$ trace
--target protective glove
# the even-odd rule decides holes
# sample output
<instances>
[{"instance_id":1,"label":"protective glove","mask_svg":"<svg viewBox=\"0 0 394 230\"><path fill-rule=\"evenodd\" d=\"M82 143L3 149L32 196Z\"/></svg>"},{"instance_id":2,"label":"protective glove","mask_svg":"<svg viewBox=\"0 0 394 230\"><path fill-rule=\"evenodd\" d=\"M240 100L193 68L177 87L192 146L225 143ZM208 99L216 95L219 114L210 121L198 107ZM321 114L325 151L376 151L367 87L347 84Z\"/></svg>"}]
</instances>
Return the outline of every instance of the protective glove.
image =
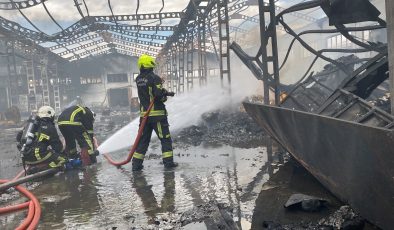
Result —
<instances>
[{"instance_id":1,"label":"protective glove","mask_svg":"<svg viewBox=\"0 0 394 230\"><path fill-rule=\"evenodd\" d=\"M166 96L174 96L176 94L173 92L168 92L167 91Z\"/></svg>"},{"instance_id":2,"label":"protective glove","mask_svg":"<svg viewBox=\"0 0 394 230\"><path fill-rule=\"evenodd\" d=\"M95 150L93 154L95 156L99 156L100 154L101 153L97 150Z\"/></svg>"}]
</instances>

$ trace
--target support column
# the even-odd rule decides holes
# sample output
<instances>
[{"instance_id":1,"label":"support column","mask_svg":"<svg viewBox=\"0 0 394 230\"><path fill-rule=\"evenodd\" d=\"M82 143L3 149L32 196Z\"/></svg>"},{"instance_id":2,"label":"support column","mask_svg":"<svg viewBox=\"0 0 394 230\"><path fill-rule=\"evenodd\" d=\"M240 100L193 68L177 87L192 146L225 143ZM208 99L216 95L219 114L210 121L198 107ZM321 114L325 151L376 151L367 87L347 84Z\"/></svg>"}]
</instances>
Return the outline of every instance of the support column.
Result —
<instances>
[{"instance_id":1,"label":"support column","mask_svg":"<svg viewBox=\"0 0 394 230\"><path fill-rule=\"evenodd\" d=\"M42 105L49 106L50 104L49 86L48 69L48 59L46 55L44 55L44 56L41 60L41 77L43 102Z\"/></svg>"},{"instance_id":2,"label":"support column","mask_svg":"<svg viewBox=\"0 0 394 230\"><path fill-rule=\"evenodd\" d=\"M28 92L28 108L29 112L31 112L38 109L37 107L36 94L36 85L35 74L34 61L32 60L28 61L26 61L24 62L26 71L27 78Z\"/></svg>"},{"instance_id":3,"label":"support column","mask_svg":"<svg viewBox=\"0 0 394 230\"><path fill-rule=\"evenodd\" d=\"M172 68L171 63L171 53L167 53L165 56L166 60L166 75L167 89L168 91L172 91L172 75L171 66Z\"/></svg>"},{"instance_id":4,"label":"support column","mask_svg":"<svg viewBox=\"0 0 394 230\"><path fill-rule=\"evenodd\" d=\"M178 80L178 71L177 64L178 66L177 57L177 43L176 43L172 46L171 51L171 72L172 90L173 92L177 93L178 85L177 86Z\"/></svg>"},{"instance_id":5,"label":"support column","mask_svg":"<svg viewBox=\"0 0 394 230\"><path fill-rule=\"evenodd\" d=\"M61 105L62 101L61 100L60 83L60 79L58 75L58 67L56 62L54 65L53 73L52 71L51 73L51 77L53 84L52 86L53 90L53 100L54 108L57 113L60 113L61 111Z\"/></svg>"},{"instance_id":6,"label":"support column","mask_svg":"<svg viewBox=\"0 0 394 230\"><path fill-rule=\"evenodd\" d=\"M258 63L263 71L264 91L264 103L269 105L269 91L271 86L274 90L275 96L275 104L277 105L280 103L279 80L278 53L277 48L277 43L275 15L275 4L274 0L269 0L269 2L259 1L260 30L261 43L261 47L258 56L258 58L261 54L261 61L262 62ZM270 20L272 26L267 28L265 18L266 13L269 14ZM271 71L274 79L272 83L269 81L271 74L269 71ZM267 49L270 44L271 46L271 50ZM267 56L270 52L273 56Z\"/></svg>"},{"instance_id":7,"label":"support column","mask_svg":"<svg viewBox=\"0 0 394 230\"><path fill-rule=\"evenodd\" d=\"M394 116L394 2L391 0L387 0L385 1L386 5L386 12L387 30L388 50L389 70L390 95L391 103L391 114L393 114Z\"/></svg>"},{"instance_id":8,"label":"support column","mask_svg":"<svg viewBox=\"0 0 394 230\"><path fill-rule=\"evenodd\" d=\"M220 62L220 76L222 85L223 87L223 78L225 78L226 76L229 86L231 85L230 59L229 46L229 25L228 4L228 0L219 0L217 9L218 15L218 20L219 40Z\"/></svg>"},{"instance_id":9,"label":"support column","mask_svg":"<svg viewBox=\"0 0 394 230\"><path fill-rule=\"evenodd\" d=\"M198 57L198 72L199 84L200 86L208 84L207 83L207 69L206 48L206 22L204 14L203 7L198 7L199 14L197 18L197 22L198 24L197 29Z\"/></svg>"},{"instance_id":10,"label":"support column","mask_svg":"<svg viewBox=\"0 0 394 230\"><path fill-rule=\"evenodd\" d=\"M184 58L185 50L185 40L184 36L182 36L179 42L179 44L178 49L179 47L178 54L179 67L178 80L178 93L183 93L184 91L184 82L185 68L184 63L185 56Z\"/></svg>"},{"instance_id":11,"label":"support column","mask_svg":"<svg viewBox=\"0 0 394 230\"><path fill-rule=\"evenodd\" d=\"M192 89L193 87L194 72L193 68L194 68L193 64L194 60L194 51L193 38L194 34L193 33L193 29L192 29L188 32L187 37L187 49L186 53L187 65L187 89L188 91Z\"/></svg>"},{"instance_id":12,"label":"support column","mask_svg":"<svg viewBox=\"0 0 394 230\"><path fill-rule=\"evenodd\" d=\"M17 73L16 68L15 47L15 41L9 41L11 42L7 42L6 53L7 51L7 69L8 73L7 86L7 100L8 108L17 103L16 99L17 93Z\"/></svg>"}]
</instances>

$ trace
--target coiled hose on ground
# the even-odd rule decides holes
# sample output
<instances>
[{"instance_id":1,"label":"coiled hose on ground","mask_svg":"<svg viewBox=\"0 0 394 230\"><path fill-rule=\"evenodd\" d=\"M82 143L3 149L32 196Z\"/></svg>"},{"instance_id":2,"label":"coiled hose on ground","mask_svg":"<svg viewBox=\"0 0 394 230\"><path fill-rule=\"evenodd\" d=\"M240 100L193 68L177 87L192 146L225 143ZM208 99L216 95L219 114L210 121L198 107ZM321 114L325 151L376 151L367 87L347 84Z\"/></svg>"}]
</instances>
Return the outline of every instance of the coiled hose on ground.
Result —
<instances>
[{"instance_id":1,"label":"coiled hose on ground","mask_svg":"<svg viewBox=\"0 0 394 230\"><path fill-rule=\"evenodd\" d=\"M24 229L32 230L37 228L41 215L41 207L37 198L30 192L25 188L20 185L16 185L18 186L15 186L16 190L17 190L30 200L30 201L24 203L0 208L0 215L18 211L21 211L28 208L28 212L27 216L24 220L16 229L19 230L26 230ZM23 169L14 179L10 180L0 180L0 184L6 183L19 178L23 175L25 171Z\"/></svg>"}]
</instances>

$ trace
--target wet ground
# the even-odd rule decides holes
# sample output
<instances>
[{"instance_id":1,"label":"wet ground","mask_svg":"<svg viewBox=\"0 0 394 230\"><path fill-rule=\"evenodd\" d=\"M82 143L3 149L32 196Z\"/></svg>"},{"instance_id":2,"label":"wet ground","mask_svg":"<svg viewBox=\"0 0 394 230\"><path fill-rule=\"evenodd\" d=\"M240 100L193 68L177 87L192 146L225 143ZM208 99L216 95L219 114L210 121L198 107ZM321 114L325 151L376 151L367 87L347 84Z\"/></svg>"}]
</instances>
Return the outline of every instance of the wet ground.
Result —
<instances>
[{"instance_id":1,"label":"wet ground","mask_svg":"<svg viewBox=\"0 0 394 230\"><path fill-rule=\"evenodd\" d=\"M261 143L250 148L228 141L205 141L204 136L201 142L191 144L176 138L175 160L181 164L177 169L165 171L160 158L160 146L157 141L153 142L144 163L145 167L142 172L136 173L131 172L131 164L119 169L109 164L101 156L98 164L84 169L65 172L41 182L32 183L28 185L41 202L43 213L39 228L44 229L264 229L264 220L285 224L315 222L337 210L341 204L310 175L301 167L291 160L266 138L258 137ZM10 178L22 169L13 141L15 130L9 130L2 133L0 178ZM288 211L282 207L292 193L303 193L320 197L330 200L328 207L317 213L307 213L300 211ZM15 215L0 216L0 229L14 229L24 217L23 212ZM15 200L15 193L1 195L0 205L8 204L10 199L20 204L21 200ZM114 158L123 159L128 152L123 151L118 153L112 154ZM250 135L259 131L246 129L243 135ZM212 129L201 136L213 135L216 128ZM206 125L208 130L213 126ZM238 128L244 130L247 126ZM227 128L219 125L219 128ZM101 127L102 130L109 127Z\"/></svg>"},{"instance_id":2,"label":"wet ground","mask_svg":"<svg viewBox=\"0 0 394 230\"><path fill-rule=\"evenodd\" d=\"M170 227L180 226L181 213L211 201L213 201L232 208L231 215L241 220L243 225L250 225L253 212L254 200L258 193L258 189L267 178L261 177L257 181L253 180L256 175L260 173L259 169L268 161L265 148L242 149L225 146L200 146L181 150L176 158L180 165L175 171L164 171L157 149L144 163L145 167L142 173L132 173L129 164L122 169L116 168L104 161L83 171L70 171L56 176L41 183L33 190L41 202L44 214L41 220L40 228L44 229L83 228L108 228L117 227L121 229L133 227L140 228ZM1 228L12 229L19 223L15 220L11 219L1 219ZM120 153L123 157L126 153Z\"/></svg>"}]
</instances>

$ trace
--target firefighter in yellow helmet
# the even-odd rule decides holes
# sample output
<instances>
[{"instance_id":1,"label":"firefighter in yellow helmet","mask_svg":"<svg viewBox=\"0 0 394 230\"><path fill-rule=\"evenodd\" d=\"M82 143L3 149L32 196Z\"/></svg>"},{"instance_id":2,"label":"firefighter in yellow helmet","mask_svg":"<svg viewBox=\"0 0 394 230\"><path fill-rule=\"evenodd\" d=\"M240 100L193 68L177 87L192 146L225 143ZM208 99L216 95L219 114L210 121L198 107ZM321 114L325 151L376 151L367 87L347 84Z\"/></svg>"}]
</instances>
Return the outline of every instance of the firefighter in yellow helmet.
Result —
<instances>
[{"instance_id":1,"label":"firefighter in yellow helmet","mask_svg":"<svg viewBox=\"0 0 394 230\"><path fill-rule=\"evenodd\" d=\"M23 130L17 134L18 148L22 154L24 164L29 166L28 174L30 174L50 168L64 167L63 166L66 160L62 153L63 146L60 140L54 123L55 111L51 106L43 106L38 109L37 116L31 116Z\"/></svg>"},{"instance_id":2,"label":"firefighter in yellow helmet","mask_svg":"<svg viewBox=\"0 0 394 230\"><path fill-rule=\"evenodd\" d=\"M169 125L167 117L167 111L164 102L167 100L167 96L174 96L174 92L168 92L162 85L162 79L153 72L156 65L155 59L148 55L142 55L138 60L138 67L140 70L140 74L136 77L136 82L138 90L138 95L140 102L140 117L142 118L145 114L151 101L154 100L154 104L149 116L148 120L145 126L139 143L133 156L132 167L132 171L140 171L143 167L143 162L151 137L154 130L161 142L163 163L165 168L172 168L177 166L178 164L174 162L173 153L172 141L169 129Z\"/></svg>"}]
</instances>

